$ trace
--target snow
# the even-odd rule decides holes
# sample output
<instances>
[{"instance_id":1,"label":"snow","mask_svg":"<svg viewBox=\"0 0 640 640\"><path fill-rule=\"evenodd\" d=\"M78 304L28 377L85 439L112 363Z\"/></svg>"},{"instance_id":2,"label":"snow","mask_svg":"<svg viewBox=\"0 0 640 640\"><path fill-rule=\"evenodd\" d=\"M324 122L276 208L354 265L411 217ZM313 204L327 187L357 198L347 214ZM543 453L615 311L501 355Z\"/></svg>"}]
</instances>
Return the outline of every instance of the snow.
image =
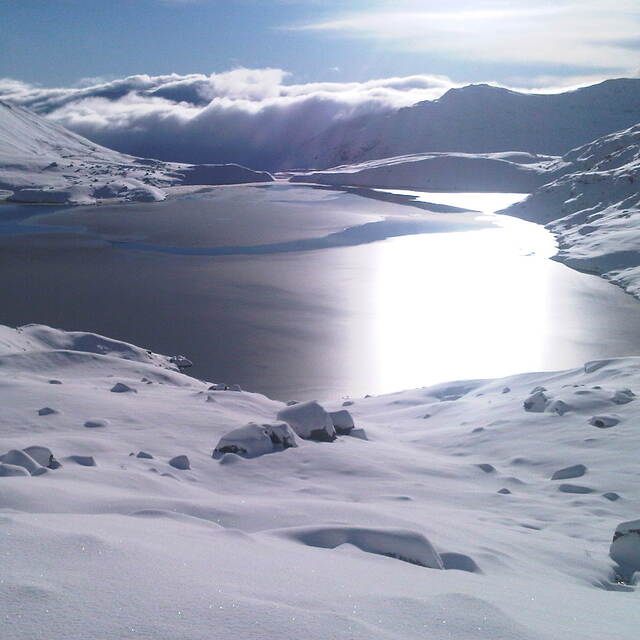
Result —
<instances>
[{"instance_id":1,"label":"snow","mask_svg":"<svg viewBox=\"0 0 640 640\"><path fill-rule=\"evenodd\" d=\"M354 421L349 411L345 409L341 409L333 412L328 412L336 432L339 435L348 435L354 428Z\"/></svg>"},{"instance_id":2,"label":"snow","mask_svg":"<svg viewBox=\"0 0 640 640\"><path fill-rule=\"evenodd\" d=\"M287 423L261 424L250 423L242 427L233 430L221 437L213 452L213 457L218 458L225 454L236 454L244 457L251 458L297 446L295 435Z\"/></svg>"},{"instance_id":3,"label":"snow","mask_svg":"<svg viewBox=\"0 0 640 640\"><path fill-rule=\"evenodd\" d=\"M638 105L640 101L640 80L636 78L616 78L594 85L556 94L524 93L484 84L471 85L451 89L437 100L423 102L388 113L374 113L338 120L322 132L294 147L286 161L280 164L290 169L305 167L327 168L345 164L354 164L376 159L434 152L477 154L520 151L532 154L560 155L597 138L634 125L638 122Z\"/></svg>"},{"instance_id":4,"label":"snow","mask_svg":"<svg viewBox=\"0 0 640 640\"><path fill-rule=\"evenodd\" d=\"M548 170L557 161L556 157L514 152L477 154L459 153L427 153L385 158L356 164L344 165L321 171L296 172L290 174L290 181L338 185L362 186L395 189L510 192L530 192L548 180Z\"/></svg>"},{"instance_id":5,"label":"snow","mask_svg":"<svg viewBox=\"0 0 640 640\"><path fill-rule=\"evenodd\" d=\"M236 164L206 165L195 165L165 162L126 155L98 145L72 132L21 107L0 101L0 189L7 192L10 200L23 203L84 205L112 199L123 201L156 202L166 198L168 188L183 185L216 185L273 181L272 176L266 172L252 170Z\"/></svg>"},{"instance_id":6,"label":"snow","mask_svg":"<svg viewBox=\"0 0 640 640\"><path fill-rule=\"evenodd\" d=\"M299 437L306 439L325 441L331 441L335 439L336 435L336 431L330 414L319 404L315 401L307 401L309 402L298 403L284 408L278 412L277 418L287 423Z\"/></svg>"},{"instance_id":7,"label":"snow","mask_svg":"<svg viewBox=\"0 0 640 640\"><path fill-rule=\"evenodd\" d=\"M640 235L638 231L640 216L640 123L627 129L602 137L569 152L550 170L560 175L537 189L531 196L501 212L544 224L558 237L560 249L557 259L576 269L601 275L635 296L640 298Z\"/></svg>"},{"instance_id":8,"label":"snow","mask_svg":"<svg viewBox=\"0 0 640 640\"><path fill-rule=\"evenodd\" d=\"M0 326L0 518L2 637L11 640L27 637L72 640L83 638L212 638L341 637L370 639L453 638L555 640L559 637L631 637L640 622L634 572L640 569L637 518L640 507L636 476L640 410L640 358L608 359L569 371L524 374L501 379L459 381L382 396L290 405L247 391L209 391L216 382L196 380L179 371L169 357L97 335L34 325L16 329ZM328 432L331 416L344 408L369 439L339 436L329 443L296 438L277 417L284 412L306 437L320 423ZM539 386L550 401L564 399L566 412L527 412L522 404ZM581 485L550 479L554 473L568 468L585 469ZM618 423L608 430L593 424L593 418L614 405ZM288 435L297 447L272 442L268 432ZM246 453L221 452L226 443L250 445ZM116 381L136 389L137 393L109 393ZM38 417L38 408L52 406L58 413ZM83 428L89 421L106 420L104 428Z\"/></svg>"}]
</instances>

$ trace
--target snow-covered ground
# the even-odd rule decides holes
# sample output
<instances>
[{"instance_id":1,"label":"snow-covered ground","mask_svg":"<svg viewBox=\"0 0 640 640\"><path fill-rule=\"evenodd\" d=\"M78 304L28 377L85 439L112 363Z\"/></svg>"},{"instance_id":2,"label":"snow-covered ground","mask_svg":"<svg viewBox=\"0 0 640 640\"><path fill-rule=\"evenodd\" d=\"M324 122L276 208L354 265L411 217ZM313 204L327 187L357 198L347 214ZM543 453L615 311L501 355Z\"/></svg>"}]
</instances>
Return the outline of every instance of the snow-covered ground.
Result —
<instances>
[{"instance_id":1,"label":"snow-covered ground","mask_svg":"<svg viewBox=\"0 0 640 640\"><path fill-rule=\"evenodd\" d=\"M327 403L327 411L348 410L356 429L345 414L329 416L317 405L286 405L246 391L226 390L223 381L202 382L181 373L168 357L92 334L68 333L33 325L15 329L0 327L0 538L1 542L0 609L3 639L170 638L277 638L485 639L632 638L640 622L633 571L640 568L637 476L640 358L593 362L573 371L527 374L496 380L455 382L388 395ZM321 426L323 443L305 439ZM346 435L333 436L331 423Z\"/></svg>"},{"instance_id":2,"label":"snow-covered ground","mask_svg":"<svg viewBox=\"0 0 640 640\"><path fill-rule=\"evenodd\" d=\"M234 164L212 165L194 165L162 162L155 160L129 156L98 145L70 131L23 108L0 101L0 189L11 192L10 199L17 202L66 204L92 204L99 200L154 201L165 200L167 187L196 184L205 185L273 181L269 173L256 171Z\"/></svg>"},{"instance_id":3,"label":"snow-covered ground","mask_svg":"<svg viewBox=\"0 0 640 640\"><path fill-rule=\"evenodd\" d=\"M525 200L506 209L504 213L547 225L558 237L560 249L557 259L577 269L599 274L619 285L636 297L640 296L640 123L628 129L603 137L569 152L558 161L552 171L558 171L562 175L541 187Z\"/></svg>"}]
</instances>

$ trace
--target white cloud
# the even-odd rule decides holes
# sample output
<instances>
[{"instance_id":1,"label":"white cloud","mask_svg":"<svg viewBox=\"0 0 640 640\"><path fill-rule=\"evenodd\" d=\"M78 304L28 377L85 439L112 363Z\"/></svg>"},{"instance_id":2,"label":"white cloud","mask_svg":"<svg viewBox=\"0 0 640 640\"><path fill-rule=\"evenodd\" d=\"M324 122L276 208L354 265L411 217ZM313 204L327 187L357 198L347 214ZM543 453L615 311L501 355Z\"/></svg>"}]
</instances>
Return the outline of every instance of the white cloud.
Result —
<instances>
[{"instance_id":1,"label":"white cloud","mask_svg":"<svg viewBox=\"0 0 640 640\"><path fill-rule=\"evenodd\" d=\"M627 70L636 68L640 62L640 49L627 46L627 42L637 40L640 29L640 4L635 0L617 0L613 2L598 0L564 0L548 1L513 0L509 3L499 0L478 0L472 3L462 0L451 0L445 4L430 2L377 2L369 10L340 14L328 20L297 26L291 29L340 34L350 37L370 39L398 50L429 52L459 59L527 65L544 64Z\"/></svg>"},{"instance_id":2,"label":"white cloud","mask_svg":"<svg viewBox=\"0 0 640 640\"><path fill-rule=\"evenodd\" d=\"M437 97L456 84L446 77L425 75L371 80L367 82L287 84L290 74L280 69L240 69L206 76L202 74L150 76L143 74L82 87L48 89L29 85L15 80L0 79L0 96L28 107L104 145L137 155L197 162L235 161L259 168L271 168L284 158L294 158L306 141L340 120L369 113L387 111Z\"/></svg>"}]
</instances>

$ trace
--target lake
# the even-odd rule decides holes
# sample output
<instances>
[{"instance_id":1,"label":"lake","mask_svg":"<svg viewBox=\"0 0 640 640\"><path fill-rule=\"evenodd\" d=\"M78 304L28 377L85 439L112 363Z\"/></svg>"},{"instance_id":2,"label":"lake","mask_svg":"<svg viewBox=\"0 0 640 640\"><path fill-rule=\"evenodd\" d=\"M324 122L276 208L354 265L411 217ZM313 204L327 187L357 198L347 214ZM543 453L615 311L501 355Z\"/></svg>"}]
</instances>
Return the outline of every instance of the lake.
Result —
<instances>
[{"instance_id":1,"label":"lake","mask_svg":"<svg viewBox=\"0 0 640 640\"><path fill-rule=\"evenodd\" d=\"M213 188L179 195L163 203L112 205L76 208L33 207L5 204L0 206L1 324L15 325L36 322L71 330L95 331L171 355L181 353L194 361L193 375L217 382L234 383L279 399L322 399L382 393L455 379L501 376L524 371L571 368L595 358L640 354L640 303L598 277L581 274L549 259L556 251L552 236L540 226L491 213L522 197L517 194L420 194L413 192L373 192L320 188L276 183L272 185Z\"/></svg>"}]
</instances>

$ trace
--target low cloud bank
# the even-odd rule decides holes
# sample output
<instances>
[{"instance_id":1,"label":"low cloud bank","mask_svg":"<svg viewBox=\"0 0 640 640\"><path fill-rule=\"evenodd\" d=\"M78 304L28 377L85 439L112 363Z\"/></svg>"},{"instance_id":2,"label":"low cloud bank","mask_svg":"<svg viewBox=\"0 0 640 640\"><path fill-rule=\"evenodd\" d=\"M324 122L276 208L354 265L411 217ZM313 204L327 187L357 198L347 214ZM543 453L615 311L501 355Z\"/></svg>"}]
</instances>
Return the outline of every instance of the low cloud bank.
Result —
<instances>
[{"instance_id":1,"label":"low cloud bank","mask_svg":"<svg viewBox=\"0 0 640 640\"><path fill-rule=\"evenodd\" d=\"M140 75L73 88L42 88L10 79L0 79L0 97L34 110L103 145L130 154L167 160L198 163L213 162L234 162L261 169L293 168L304 164L304 146L314 137L336 122L361 115L391 111L424 100L437 98L450 88L458 85L444 76L421 75L348 83L322 82L302 84L286 84L289 74L279 69L238 69L208 76L203 74L150 76Z\"/></svg>"}]
</instances>

